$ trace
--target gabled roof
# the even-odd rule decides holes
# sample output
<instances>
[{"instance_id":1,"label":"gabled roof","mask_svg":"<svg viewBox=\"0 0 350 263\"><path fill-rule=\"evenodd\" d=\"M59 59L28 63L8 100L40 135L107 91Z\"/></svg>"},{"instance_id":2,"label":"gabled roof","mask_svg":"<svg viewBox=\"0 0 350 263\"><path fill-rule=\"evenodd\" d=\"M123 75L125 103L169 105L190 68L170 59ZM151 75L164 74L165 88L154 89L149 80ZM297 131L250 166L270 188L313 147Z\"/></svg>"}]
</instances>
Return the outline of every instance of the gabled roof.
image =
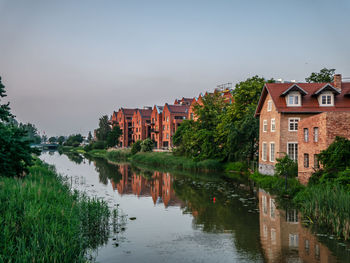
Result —
<instances>
[{"instance_id":1,"label":"gabled roof","mask_svg":"<svg viewBox=\"0 0 350 263\"><path fill-rule=\"evenodd\" d=\"M330 84L327 84L325 85L314 93L315 94L312 94L316 96L325 91L330 91L334 93L335 95L339 95L341 92L341 91L334 87Z\"/></svg>"},{"instance_id":2,"label":"gabled roof","mask_svg":"<svg viewBox=\"0 0 350 263\"><path fill-rule=\"evenodd\" d=\"M303 96L307 95L308 93L306 91L296 84L294 84L291 86L280 95L281 96L286 96L289 92L296 91L300 92Z\"/></svg>"},{"instance_id":3,"label":"gabled roof","mask_svg":"<svg viewBox=\"0 0 350 263\"><path fill-rule=\"evenodd\" d=\"M163 110L164 106L162 106L154 105L152 112L155 110L156 110L158 114L161 114Z\"/></svg>"},{"instance_id":4,"label":"gabled roof","mask_svg":"<svg viewBox=\"0 0 350 263\"><path fill-rule=\"evenodd\" d=\"M170 105L166 103L164 107L167 107L171 113L183 113L187 114L190 107L189 105L183 105L179 104L175 105Z\"/></svg>"},{"instance_id":5,"label":"gabled roof","mask_svg":"<svg viewBox=\"0 0 350 263\"><path fill-rule=\"evenodd\" d=\"M350 83L342 82L341 93L334 98L334 106L328 107L320 107L317 98L313 94L329 84L328 85L333 86L333 83L297 83L297 86L304 90L307 94L303 96L301 106L295 107L287 107L285 98L281 95L293 85L296 84L286 83L266 83L263 88L258 105L256 111L255 116L259 115L262 107L267 96L269 93L278 112L287 113L315 113L329 111L350 111L350 96L346 95L350 93Z\"/></svg>"},{"instance_id":6,"label":"gabled roof","mask_svg":"<svg viewBox=\"0 0 350 263\"><path fill-rule=\"evenodd\" d=\"M120 109L124 115L132 116L134 113L134 112L138 110L137 108L120 108Z\"/></svg>"},{"instance_id":7,"label":"gabled roof","mask_svg":"<svg viewBox=\"0 0 350 263\"><path fill-rule=\"evenodd\" d=\"M152 109L139 109L138 111L140 112L140 116L143 118L149 118L151 117Z\"/></svg>"}]
</instances>

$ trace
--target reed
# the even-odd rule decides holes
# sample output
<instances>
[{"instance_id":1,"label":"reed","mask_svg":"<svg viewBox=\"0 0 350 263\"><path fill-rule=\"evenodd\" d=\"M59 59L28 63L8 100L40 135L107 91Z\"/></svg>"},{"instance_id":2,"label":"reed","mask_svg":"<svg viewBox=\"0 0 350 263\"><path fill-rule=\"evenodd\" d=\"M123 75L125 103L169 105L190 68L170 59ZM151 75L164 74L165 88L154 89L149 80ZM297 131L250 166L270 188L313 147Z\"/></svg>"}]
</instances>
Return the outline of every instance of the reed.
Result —
<instances>
[{"instance_id":1,"label":"reed","mask_svg":"<svg viewBox=\"0 0 350 263\"><path fill-rule=\"evenodd\" d=\"M298 193L294 200L298 205L301 211L305 217L309 217L315 223L322 228L326 228L328 232L346 240L350 240L350 193L342 186L335 184L320 184L305 188L305 190Z\"/></svg>"},{"instance_id":2,"label":"reed","mask_svg":"<svg viewBox=\"0 0 350 263\"><path fill-rule=\"evenodd\" d=\"M121 161L125 161L132 156L131 151L130 149L119 149L115 150L111 150L107 151L106 156L106 157L108 160L116 162Z\"/></svg>"},{"instance_id":3,"label":"reed","mask_svg":"<svg viewBox=\"0 0 350 263\"><path fill-rule=\"evenodd\" d=\"M87 249L94 248L106 242L108 235L108 221L110 214L106 202L96 199L91 199L72 191L64 178L58 175L53 168L37 160L35 165L30 168L30 174L23 178L8 178L0 177L0 262L87 262Z\"/></svg>"}]
</instances>

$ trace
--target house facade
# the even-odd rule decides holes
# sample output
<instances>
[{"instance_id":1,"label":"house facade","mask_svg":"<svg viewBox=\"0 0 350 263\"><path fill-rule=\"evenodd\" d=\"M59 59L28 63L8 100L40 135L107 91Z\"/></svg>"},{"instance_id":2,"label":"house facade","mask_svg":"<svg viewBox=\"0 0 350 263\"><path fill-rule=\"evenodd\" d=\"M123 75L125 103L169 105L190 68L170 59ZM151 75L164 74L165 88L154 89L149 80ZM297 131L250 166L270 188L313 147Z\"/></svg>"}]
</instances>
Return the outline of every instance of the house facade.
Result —
<instances>
[{"instance_id":1,"label":"house facade","mask_svg":"<svg viewBox=\"0 0 350 263\"><path fill-rule=\"evenodd\" d=\"M344 137L350 139L350 111L340 112L336 111L334 112L325 112L303 120L299 123L298 144L299 148L298 157L298 178L301 183L306 184L314 171L319 168L319 164L317 156L321 151L327 149L337 136Z\"/></svg>"},{"instance_id":2,"label":"house facade","mask_svg":"<svg viewBox=\"0 0 350 263\"><path fill-rule=\"evenodd\" d=\"M349 83L341 83L341 75L334 75L334 83L265 83L257 108L255 116L260 118L259 137L259 172L273 176L276 159L288 154L291 159L298 161L299 153L298 140L299 122L310 117L323 112L346 111L350 110Z\"/></svg>"},{"instance_id":3,"label":"house facade","mask_svg":"<svg viewBox=\"0 0 350 263\"><path fill-rule=\"evenodd\" d=\"M161 148L162 146L162 123L163 119L162 116L163 110L163 106L159 106L155 105L153 108L151 115L151 138L154 142L155 143L154 147L157 148Z\"/></svg>"},{"instance_id":4,"label":"house facade","mask_svg":"<svg viewBox=\"0 0 350 263\"><path fill-rule=\"evenodd\" d=\"M146 138L150 138L151 134L151 119L152 109L150 108L146 108L144 109L137 109L134 113L132 118L133 136L132 134L133 142L135 142L139 140L145 140Z\"/></svg>"},{"instance_id":5,"label":"house facade","mask_svg":"<svg viewBox=\"0 0 350 263\"><path fill-rule=\"evenodd\" d=\"M163 114L162 112L163 117L162 124L162 137L163 143L162 147L165 148L171 148L173 147L172 138L176 131L183 121L183 120L187 119L190 106L188 105L183 105L179 104L175 105L170 105L166 103L163 109Z\"/></svg>"},{"instance_id":6,"label":"house facade","mask_svg":"<svg viewBox=\"0 0 350 263\"><path fill-rule=\"evenodd\" d=\"M116 125L117 124L120 128L122 130L122 134L119 139L119 147L129 147L132 143L132 117L136 109L120 108L117 113L114 111L111 118L111 122L112 126Z\"/></svg>"}]
</instances>

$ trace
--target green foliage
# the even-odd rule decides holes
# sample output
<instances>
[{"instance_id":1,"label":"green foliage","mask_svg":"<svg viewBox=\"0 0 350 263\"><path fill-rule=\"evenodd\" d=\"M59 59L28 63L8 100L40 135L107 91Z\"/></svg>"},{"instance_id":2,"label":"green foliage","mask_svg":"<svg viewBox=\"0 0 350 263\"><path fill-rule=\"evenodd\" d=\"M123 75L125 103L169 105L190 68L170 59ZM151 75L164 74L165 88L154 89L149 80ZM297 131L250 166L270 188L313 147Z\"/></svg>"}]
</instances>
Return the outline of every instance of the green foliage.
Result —
<instances>
[{"instance_id":1,"label":"green foliage","mask_svg":"<svg viewBox=\"0 0 350 263\"><path fill-rule=\"evenodd\" d=\"M139 152L141 151L141 142L143 141L139 140L137 141L132 144L131 151L132 155L134 155Z\"/></svg>"},{"instance_id":2,"label":"green foliage","mask_svg":"<svg viewBox=\"0 0 350 263\"><path fill-rule=\"evenodd\" d=\"M325 150L321 151L321 152L322 153L318 154L318 159L322 166L325 171L331 173L336 173L340 171L344 171L347 167L350 167L350 140L347 139L342 137L336 137L336 138L333 143L329 145L329 147Z\"/></svg>"},{"instance_id":3,"label":"green foliage","mask_svg":"<svg viewBox=\"0 0 350 263\"><path fill-rule=\"evenodd\" d=\"M73 134L75 135L70 135L64 144L65 146L69 146L78 147L83 141L83 136L80 134Z\"/></svg>"},{"instance_id":4,"label":"green foliage","mask_svg":"<svg viewBox=\"0 0 350 263\"><path fill-rule=\"evenodd\" d=\"M105 149L106 147L106 142L102 141L93 141L91 142L87 145L84 147L84 149L86 152L96 149Z\"/></svg>"},{"instance_id":5,"label":"green foliage","mask_svg":"<svg viewBox=\"0 0 350 263\"><path fill-rule=\"evenodd\" d=\"M94 139L93 138L91 132L92 131L89 131L87 139L89 143L90 142Z\"/></svg>"},{"instance_id":6,"label":"green foliage","mask_svg":"<svg viewBox=\"0 0 350 263\"><path fill-rule=\"evenodd\" d=\"M277 162L275 166L275 175L279 177L285 177L287 174L287 177L297 177L298 175L298 164L294 160L290 159L288 155L287 154L282 158L277 158L276 160Z\"/></svg>"},{"instance_id":7,"label":"green foliage","mask_svg":"<svg viewBox=\"0 0 350 263\"><path fill-rule=\"evenodd\" d=\"M21 123L19 124L19 128L21 128L26 131L26 135L25 138L35 144L39 144L41 141L41 139L38 133L37 129L34 124L29 123L25 124Z\"/></svg>"},{"instance_id":8,"label":"green foliage","mask_svg":"<svg viewBox=\"0 0 350 263\"><path fill-rule=\"evenodd\" d=\"M26 131L23 127L18 127L8 122L13 116L10 112L9 103L4 104L0 104L0 175L10 177L23 175L23 173L28 171L27 167L31 165L33 160L32 153L40 153L35 149L30 147L31 142L27 137L28 135ZM0 77L0 103L2 98L6 96L5 92L5 88L1 81Z\"/></svg>"},{"instance_id":9,"label":"green foliage","mask_svg":"<svg viewBox=\"0 0 350 263\"><path fill-rule=\"evenodd\" d=\"M116 161L116 162L124 160L124 161L129 159L127 158L131 157L131 150L129 149L118 149L116 150L111 150L106 153L106 158L111 161Z\"/></svg>"},{"instance_id":10,"label":"green foliage","mask_svg":"<svg viewBox=\"0 0 350 263\"><path fill-rule=\"evenodd\" d=\"M297 203L300 210L304 216L307 216L319 225L317 226L324 227L337 236L349 241L350 237L350 196L348 190L341 186L336 184L320 184L312 186L306 188L302 191L294 198L294 202Z\"/></svg>"},{"instance_id":11,"label":"green foliage","mask_svg":"<svg viewBox=\"0 0 350 263\"><path fill-rule=\"evenodd\" d=\"M107 147L114 147L118 144L120 136L122 135L122 131L119 127L118 125L115 125L108 134L107 137L106 143Z\"/></svg>"},{"instance_id":12,"label":"green foliage","mask_svg":"<svg viewBox=\"0 0 350 263\"><path fill-rule=\"evenodd\" d=\"M109 119L107 115L103 115L99 120L99 127L96 131L96 134L97 140L102 141L107 141L108 137L108 135L111 131L111 127L109 123Z\"/></svg>"},{"instance_id":13,"label":"green foliage","mask_svg":"<svg viewBox=\"0 0 350 263\"><path fill-rule=\"evenodd\" d=\"M325 68L321 69L319 73L313 72L309 77L305 78L305 81L309 83L314 82L316 83L331 82L333 81L333 76L335 73L335 69L330 69Z\"/></svg>"},{"instance_id":14,"label":"green foliage","mask_svg":"<svg viewBox=\"0 0 350 263\"><path fill-rule=\"evenodd\" d=\"M88 198L71 191L69 187L64 183L64 179L56 174L54 170L49 166L37 161L35 165L30 168L30 174L24 178L18 179L0 177L0 262L87 262L86 253L88 249L93 249L108 242L108 226L110 213L107 204L103 201Z\"/></svg>"},{"instance_id":15,"label":"green foliage","mask_svg":"<svg viewBox=\"0 0 350 263\"><path fill-rule=\"evenodd\" d=\"M141 147L141 151L144 152L151 152L153 151L154 143L151 139L147 138L148 139L143 140L140 145Z\"/></svg>"},{"instance_id":16,"label":"green foliage","mask_svg":"<svg viewBox=\"0 0 350 263\"><path fill-rule=\"evenodd\" d=\"M146 153L138 153L133 155L131 159L133 163L140 164L152 167L168 168L173 169L195 171L218 171L223 169L221 161L209 159L202 161L197 162L185 157L181 156L176 156L172 153L158 152L150 152Z\"/></svg>"},{"instance_id":17,"label":"green foliage","mask_svg":"<svg viewBox=\"0 0 350 263\"><path fill-rule=\"evenodd\" d=\"M65 141L65 137L63 136L59 136L57 140L57 141L61 146Z\"/></svg>"},{"instance_id":18,"label":"green foliage","mask_svg":"<svg viewBox=\"0 0 350 263\"><path fill-rule=\"evenodd\" d=\"M57 138L55 137L50 137L49 140L50 143L56 143L57 142Z\"/></svg>"},{"instance_id":19,"label":"green foliage","mask_svg":"<svg viewBox=\"0 0 350 263\"><path fill-rule=\"evenodd\" d=\"M225 165L225 171L228 172L235 172L244 173L248 171L248 167L246 163L240 162L230 162Z\"/></svg>"}]
</instances>

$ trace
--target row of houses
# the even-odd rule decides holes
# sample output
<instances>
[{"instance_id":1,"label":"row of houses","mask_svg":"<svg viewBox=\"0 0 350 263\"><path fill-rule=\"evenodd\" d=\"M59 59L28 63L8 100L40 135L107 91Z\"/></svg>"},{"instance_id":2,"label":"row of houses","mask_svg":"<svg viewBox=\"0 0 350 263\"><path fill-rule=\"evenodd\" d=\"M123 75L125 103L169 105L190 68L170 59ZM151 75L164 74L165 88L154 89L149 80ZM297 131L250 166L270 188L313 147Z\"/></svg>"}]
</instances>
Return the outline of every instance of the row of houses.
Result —
<instances>
[{"instance_id":1,"label":"row of houses","mask_svg":"<svg viewBox=\"0 0 350 263\"><path fill-rule=\"evenodd\" d=\"M300 182L307 183L311 175L319 166L317 156L320 152L328 147L334 140L336 136L340 136L350 139L350 82L343 82L341 74L336 74L332 83L266 83L263 89L256 111L255 116L260 118L259 145L259 173L274 175L274 170L276 162L276 158L280 158L287 154L292 159L298 162L298 177Z\"/></svg>"},{"instance_id":2,"label":"row of houses","mask_svg":"<svg viewBox=\"0 0 350 263\"><path fill-rule=\"evenodd\" d=\"M137 108L121 108L117 111L114 111L111 118L111 125L118 125L122 131L122 135L120 138L119 147L128 147L138 140L144 140L148 138L153 140L157 149L173 147L172 141L172 137L175 133L183 121L187 119L196 120L197 118L194 112L195 105L203 105L203 97L209 93L206 93L194 98L188 98L176 99L173 104L166 103L162 106L156 105L152 107L145 107L141 109ZM217 89L213 92L219 92L226 103L232 103L232 94L230 89L220 90Z\"/></svg>"}]
</instances>

